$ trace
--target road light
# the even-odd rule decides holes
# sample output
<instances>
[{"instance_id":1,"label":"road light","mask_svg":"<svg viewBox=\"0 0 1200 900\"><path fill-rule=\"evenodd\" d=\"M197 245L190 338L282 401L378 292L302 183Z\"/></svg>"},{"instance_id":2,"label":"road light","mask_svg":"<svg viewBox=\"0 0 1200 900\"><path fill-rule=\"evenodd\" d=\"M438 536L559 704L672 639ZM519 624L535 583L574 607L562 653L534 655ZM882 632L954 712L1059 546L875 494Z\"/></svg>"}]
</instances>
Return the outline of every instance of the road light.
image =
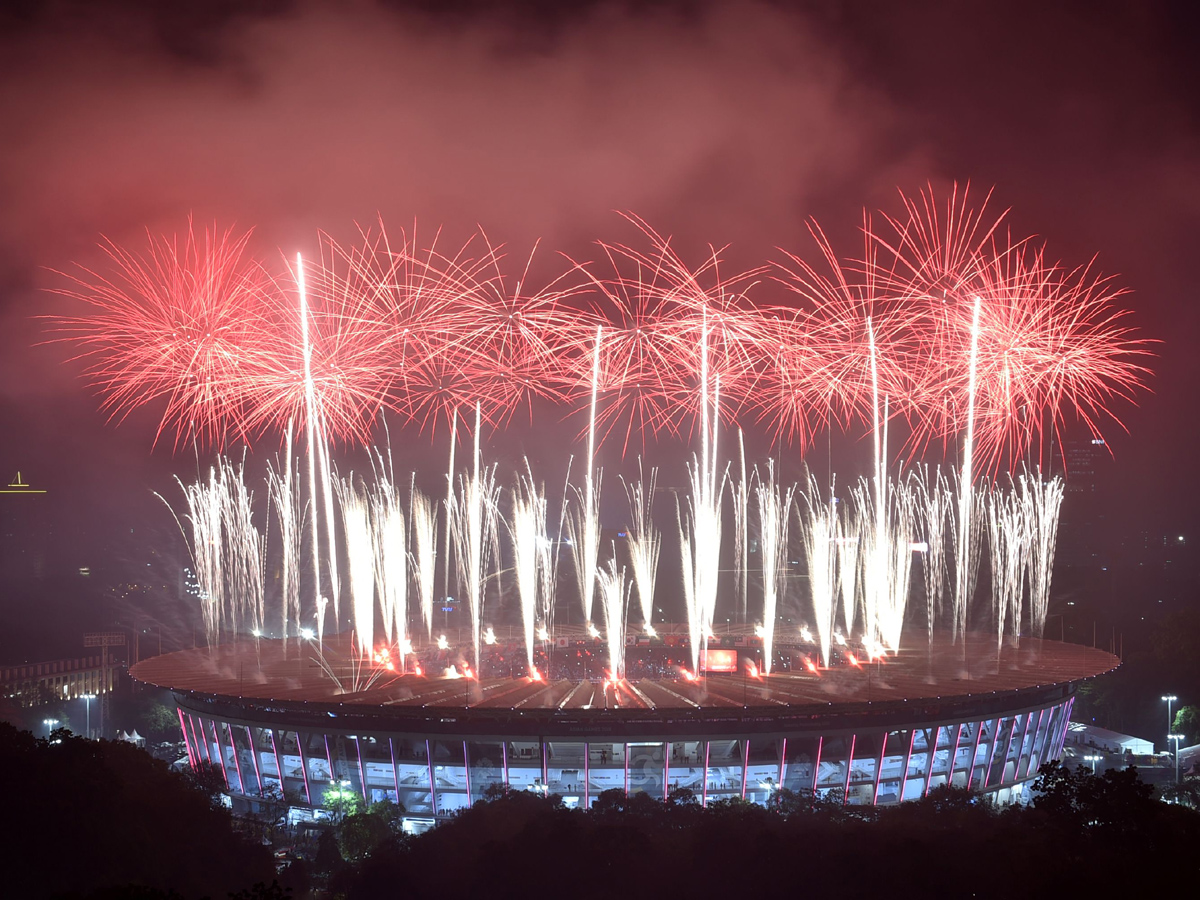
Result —
<instances>
[{"instance_id":1,"label":"road light","mask_svg":"<svg viewBox=\"0 0 1200 900\"><path fill-rule=\"evenodd\" d=\"M1176 695L1165 695L1160 698L1167 704L1168 734L1173 730L1173 722L1171 714L1172 710L1171 709L1172 704L1178 699Z\"/></svg>"},{"instance_id":2,"label":"road light","mask_svg":"<svg viewBox=\"0 0 1200 900\"><path fill-rule=\"evenodd\" d=\"M47 736L48 738L55 727L60 724L60 720L53 718L43 719L43 724L47 731Z\"/></svg>"},{"instance_id":3,"label":"road light","mask_svg":"<svg viewBox=\"0 0 1200 900\"><path fill-rule=\"evenodd\" d=\"M1087 755L1082 758L1086 761L1091 763L1093 776L1096 774L1096 764L1103 759L1100 755Z\"/></svg>"},{"instance_id":4,"label":"road light","mask_svg":"<svg viewBox=\"0 0 1200 900\"><path fill-rule=\"evenodd\" d=\"M81 694L79 697L85 701L86 709L86 735L89 739L91 738L90 725L90 702L94 699L96 699L96 694L92 693Z\"/></svg>"},{"instance_id":5,"label":"road light","mask_svg":"<svg viewBox=\"0 0 1200 900\"><path fill-rule=\"evenodd\" d=\"M1172 733L1168 735L1168 741L1175 741L1174 759L1175 757L1175 782L1178 786L1179 780L1179 744L1184 739L1184 735Z\"/></svg>"}]
</instances>

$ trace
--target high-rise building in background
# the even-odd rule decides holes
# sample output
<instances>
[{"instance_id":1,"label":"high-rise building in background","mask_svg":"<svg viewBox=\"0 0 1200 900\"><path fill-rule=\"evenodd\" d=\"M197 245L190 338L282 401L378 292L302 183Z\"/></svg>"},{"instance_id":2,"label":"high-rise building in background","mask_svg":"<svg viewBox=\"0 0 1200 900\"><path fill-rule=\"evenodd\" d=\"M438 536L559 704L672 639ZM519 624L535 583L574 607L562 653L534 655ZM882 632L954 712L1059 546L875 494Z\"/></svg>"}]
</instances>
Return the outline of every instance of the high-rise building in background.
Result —
<instances>
[{"instance_id":1,"label":"high-rise building in background","mask_svg":"<svg viewBox=\"0 0 1200 900\"><path fill-rule=\"evenodd\" d=\"M1056 474L1063 476L1065 484L1056 560L1061 565L1077 568L1105 568L1110 563L1111 541L1108 533L1109 519L1109 490L1112 466L1111 456L1104 440L1096 437L1064 440L1061 456L1056 456L1055 465Z\"/></svg>"},{"instance_id":2,"label":"high-rise building in background","mask_svg":"<svg viewBox=\"0 0 1200 900\"><path fill-rule=\"evenodd\" d=\"M46 490L28 482L20 471L0 489L0 581L7 583L36 581L45 578L53 539L51 518L47 502Z\"/></svg>"}]
</instances>

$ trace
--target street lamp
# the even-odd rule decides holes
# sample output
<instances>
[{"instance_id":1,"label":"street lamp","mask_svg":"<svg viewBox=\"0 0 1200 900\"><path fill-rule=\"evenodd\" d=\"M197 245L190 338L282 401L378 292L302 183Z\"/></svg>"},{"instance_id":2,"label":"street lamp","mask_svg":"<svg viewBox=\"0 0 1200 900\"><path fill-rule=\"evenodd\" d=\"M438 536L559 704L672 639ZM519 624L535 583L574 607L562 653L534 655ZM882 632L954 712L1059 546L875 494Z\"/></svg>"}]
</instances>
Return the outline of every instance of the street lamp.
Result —
<instances>
[{"instance_id":1,"label":"street lamp","mask_svg":"<svg viewBox=\"0 0 1200 900\"><path fill-rule=\"evenodd\" d=\"M1168 734L1172 731L1173 726L1173 722L1171 714L1171 709L1172 703L1178 699L1176 695L1164 695L1160 699L1167 703Z\"/></svg>"},{"instance_id":2,"label":"street lamp","mask_svg":"<svg viewBox=\"0 0 1200 900\"><path fill-rule=\"evenodd\" d=\"M60 723L60 720L53 718L43 719L43 724L47 730L47 737L49 737L54 728Z\"/></svg>"},{"instance_id":3,"label":"street lamp","mask_svg":"<svg viewBox=\"0 0 1200 900\"><path fill-rule=\"evenodd\" d=\"M1093 776L1096 774L1096 763L1102 759L1102 757L1098 755L1084 755L1084 760L1091 763Z\"/></svg>"},{"instance_id":4,"label":"street lamp","mask_svg":"<svg viewBox=\"0 0 1200 900\"><path fill-rule=\"evenodd\" d=\"M1179 744L1184 739L1184 735L1172 733L1168 735L1168 741L1175 741L1174 759L1175 757L1175 783L1179 784Z\"/></svg>"},{"instance_id":5,"label":"street lamp","mask_svg":"<svg viewBox=\"0 0 1200 900\"><path fill-rule=\"evenodd\" d=\"M85 701L86 709L86 735L89 739L91 738L90 725L90 702L94 699L96 699L96 694L92 693L81 694L79 697Z\"/></svg>"}]
</instances>

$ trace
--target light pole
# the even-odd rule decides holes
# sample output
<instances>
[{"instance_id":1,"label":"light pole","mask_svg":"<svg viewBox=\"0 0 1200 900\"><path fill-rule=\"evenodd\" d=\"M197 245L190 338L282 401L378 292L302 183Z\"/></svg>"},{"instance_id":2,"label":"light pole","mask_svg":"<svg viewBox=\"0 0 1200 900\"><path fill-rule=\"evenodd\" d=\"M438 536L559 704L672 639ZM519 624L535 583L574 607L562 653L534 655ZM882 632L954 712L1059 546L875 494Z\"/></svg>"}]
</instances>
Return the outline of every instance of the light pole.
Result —
<instances>
[{"instance_id":1,"label":"light pole","mask_svg":"<svg viewBox=\"0 0 1200 900\"><path fill-rule=\"evenodd\" d=\"M1084 755L1084 760L1091 763L1092 773L1094 776L1096 773L1096 763L1102 759L1102 757L1098 755Z\"/></svg>"},{"instance_id":2,"label":"light pole","mask_svg":"<svg viewBox=\"0 0 1200 900\"><path fill-rule=\"evenodd\" d=\"M94 693L86 693L79 696L85 701L86 713L86 735L89 740L91 738L90 727L90 702L97 697Z\"/></svg>"},{"instance_id":3,"label":"light pole","mask_svg":"<svg viewBox=\"0 0 1200 900\"><path fill-rule=\"evenodd\" d=\"M48 718L43 720L43 724L47 730L47 737L48 739L55 726L59 725L59 720L54 718Z\"/></svg>"},{"instance_id":4,"label":"light pole","mask_svg":"<svg viewBox=\"0 0 1200 900\"><path fill-rule=\"evenodd\" d=\"M1172 703L1178 699L1176 695L1165 695L1160 698L1161 700L1167 703L1168 735L1173 729L1173 722L1171 714L1172 710Z\"/></svg>"},{"instance_id":5,"label":"light pole","mask_svg":"<svg viewBox=\"0 0 1200 900\"><path fill-rule=\"evenodd\" d=\"M1175 782L1178 786L1179 780L1179 745L1185 735L1172 733L1168 735L1168 740L1175 742L1174 756L1175 766Z\"/></svg>"}]
</instances>

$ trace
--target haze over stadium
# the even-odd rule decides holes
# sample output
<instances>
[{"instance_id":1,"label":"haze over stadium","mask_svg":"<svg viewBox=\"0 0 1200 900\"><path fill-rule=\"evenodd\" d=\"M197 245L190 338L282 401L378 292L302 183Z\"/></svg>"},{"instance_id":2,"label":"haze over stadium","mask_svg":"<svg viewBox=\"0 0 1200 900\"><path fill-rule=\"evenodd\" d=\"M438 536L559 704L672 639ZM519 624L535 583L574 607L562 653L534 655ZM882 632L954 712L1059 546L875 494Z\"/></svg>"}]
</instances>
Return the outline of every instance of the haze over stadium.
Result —
<instances>
[{"instance_id":1,"label":"haze over stadium","mask_svg":"<svg viewBox=\"0 0 1200 900\"><path fill-rule=\"evenodd\" d=\"M1070 69L1161 29L1161 19L1132 17L1122 38L1075 23L1031 30L993 22L970 53L932 6L846 28L817 11L720 4L639 13L591 8L535 29L522 14L500 14L487 30L416 12L356 7L337 17L307 6L189 23L96 32L48 12L32 19L8 60L41 74L4 95L18 140L4 146L12 198L4 218L7 281L96 297L96 272L126 291L95 235L126 261L183 271L219 256L209 275L231 279L230 306L207 309L237 352L193 361L177 355L124 370L28 317L48 312L86 341L95 310L77 298L38 298L13 313L9 411L29 456L58 461L53 503L99 504L131 528L62 543L64 556L103 542L131 561L155 545L177 562L188 558L157 492L183 512L172 477L209 465L215 450L251 445L243 485L254 492L264 530L266 462L287 445L309 446L307 411L320 405L331 454L315 458L326 547L346 529L338 495L389 493L348 475L388 469L364 447L393 448L387 488L402 494L414 469L430 515L465 496L445 480L451 431L457 430L460 470L481 437L480 474L498 462L495 487L507 493L520 472L527 478L500 531L556 516L564 494L585 500L562 524L585 542L627 515L623 486L643 496L647 527L666 535L661 566L681 567L679 517L653 505L650 481L697 496L696 523L711 509L682 466L693 451L706 477L732 475L724 544L739 547L763 510L795 484L811 531L835 480L848 504L856 479L926 461L961 470L968 371L961 363L972 305L932 303L946 284L909 265L934 238L952 250L994 241L991 262L970 267L982 299L1021 292L1042 298L1033 320L1018 305L982 302L972 479L1053 465L1055 433L1102 437L1128 470L1117 506L1131 515L1185 502L1167 478L1189 478L1187 465L1147 465L1149 450L1106 417L1111 408L1136 436L1187 392L1187 360L1154 344L1157 399L1145 410L1129 403L1147 359L1093 355L1093 368L1030 369L1030 359L1066 358L1061 338L1143 351L1132 341L1164 335L1177 237L1191 210L1185 148L1166 130L1131 130L1083 102L1067 77L991 86L963 61L1022 49ZM481 357L430 337L452 320L433 286L454 282L473 311L453 323L473 340L519 305L535 325L511 330ZM409 309L412 343L388 341L387 299L360 290L379 274L431 287L428 307ZM713 317L711 380L702 379L695 300L667 309L670 281L696 273ZM1170 81L1167 55L1104 95L1118 109L1138 109L1139 91ZM168 599L126 610L153 617L186 644L196 623ZM86 406L74 376L84 367L110 386L101 416ZM659 578L672 620L687 620L681 578ZM297 251L311 283L312 316L296 314ZM136 340L137 317L118 317L130 354L164 347ZM342 603L324 567L325 591L302 588L306 603ZM309 479L305 471L275 466L273 492ZM716 414L716 453L703 458L704 409ZM966 74L959 79L921 77L933 58ZM441 553L434 580L412 588L437 594L453 556ZM422 554L457 540L444 517ZM310 325L310 379L303 379L302 324ZM587 442L595 371L596 460ZM401 104L392 118L367 115L385 99ZM1004 110L1007 128L983 128L989 111ZM933 477L921 496L946 505ZM259 294L265 302L239 316L237 304ZM984 548L960 528L952 543ZM1113 151L1140 164L1110 168ZM1122 284L1138 288L1136 298L1112 297ZM1012 96L1044 99L1011 111ZM307 555L295 583L314 578ZM645 219L622 221L611 210L632 210ZM560 491L572 455L573 489ZM910 228L937 212L936 229ZM1136 316L1107 318L1137 301ZM201 377L179 381L184 361ZM787 591L773 600L794 615ZM869 489L861 505L883 506Z\"/></svg>"}]
</instances>

